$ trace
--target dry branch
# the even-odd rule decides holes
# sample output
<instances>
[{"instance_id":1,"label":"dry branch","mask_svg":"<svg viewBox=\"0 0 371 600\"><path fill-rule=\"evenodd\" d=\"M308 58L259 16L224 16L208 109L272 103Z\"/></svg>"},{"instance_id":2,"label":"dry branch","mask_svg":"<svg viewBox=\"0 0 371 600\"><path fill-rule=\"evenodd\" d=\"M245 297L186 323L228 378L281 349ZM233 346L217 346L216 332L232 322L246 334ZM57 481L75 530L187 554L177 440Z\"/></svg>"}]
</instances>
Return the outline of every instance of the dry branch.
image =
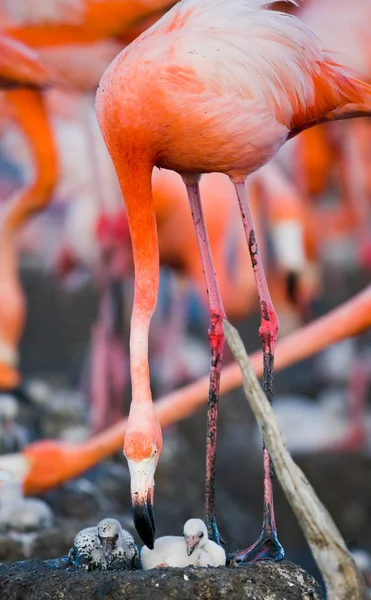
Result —
<instances>
[{"instance_id":1,"label":"dry branch","mask_svg":"<svg viewBox=\"0 0 371 600\"><path fill-rule=\"evenodd\" d=\"M237 331L230 323L224 320L224 329L227 340L233 354L240 367L242 373L244 391L260 427L264 441L272 459L278 479L292 508L295 513L325 582L328 600L365 600L369 598L369 594L362 576L357 567L339 531L327 510L318 498L314 490L302 471L294 462L286 448L283 436L279 429L275 415L259 384L241 339Z\"/></svg>"}]
</instances>

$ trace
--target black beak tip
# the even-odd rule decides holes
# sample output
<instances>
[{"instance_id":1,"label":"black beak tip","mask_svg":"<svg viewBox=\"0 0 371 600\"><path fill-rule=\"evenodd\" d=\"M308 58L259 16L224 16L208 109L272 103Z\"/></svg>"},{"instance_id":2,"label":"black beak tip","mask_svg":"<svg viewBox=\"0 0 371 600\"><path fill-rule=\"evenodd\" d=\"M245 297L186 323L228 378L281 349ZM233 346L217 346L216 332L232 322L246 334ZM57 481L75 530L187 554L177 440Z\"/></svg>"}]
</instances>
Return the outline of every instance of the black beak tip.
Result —
<instances>
[{"instance_id":1,"label":"black beak tip","mask_svg":"<svg viewBox=\"0 0 371 600\"><path fill-rule=\"evenodd\" d=\"M133 504L133 514L134 524L137 532L139 536L145 545L151 550L154 548L155 535L154 518L154 514L153 507L151 503L138 503Z\"/></svg>"}]
</instances>

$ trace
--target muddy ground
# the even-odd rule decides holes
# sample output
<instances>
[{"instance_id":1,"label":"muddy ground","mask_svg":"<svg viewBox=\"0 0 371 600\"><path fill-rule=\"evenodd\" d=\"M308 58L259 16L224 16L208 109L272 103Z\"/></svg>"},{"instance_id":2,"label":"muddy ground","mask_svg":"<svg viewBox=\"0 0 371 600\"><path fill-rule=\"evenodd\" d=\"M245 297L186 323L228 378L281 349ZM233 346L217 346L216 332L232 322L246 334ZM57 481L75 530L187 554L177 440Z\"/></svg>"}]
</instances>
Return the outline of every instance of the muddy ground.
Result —
<instances>
[{"instance_id":1,"label":"muddy ground","mask_svg":"<svg viewBox=\"0 0 371 600\"><path fill-rule=\"evenodd\" d=\"M303 570L287 562L277 564L259 563L236 569L223 568L213 569L158 569L154 571L118 572L68 572L54 569L38 561L28 561L27 570L22 563L7 569L0 569L0 583L2 591L2 600L42 600L52 598L60 600L84 600L88 599L107 600L122 600L122 598L134 598L138 600L214 600L221 600L227 597L231 600L291 600L320 600L321 596L318 584Z\"/></svg>"}]
</instances>

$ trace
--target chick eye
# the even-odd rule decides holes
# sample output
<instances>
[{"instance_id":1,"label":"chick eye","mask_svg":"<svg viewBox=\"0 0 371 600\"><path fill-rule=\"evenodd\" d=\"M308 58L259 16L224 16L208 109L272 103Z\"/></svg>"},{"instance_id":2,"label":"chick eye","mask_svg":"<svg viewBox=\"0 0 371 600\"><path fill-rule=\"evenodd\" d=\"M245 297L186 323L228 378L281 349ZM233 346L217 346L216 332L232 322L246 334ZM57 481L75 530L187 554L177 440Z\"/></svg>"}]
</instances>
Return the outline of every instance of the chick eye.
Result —
<instances>
[{"instance_id":1,"label":"chick eye","mask_svg":"<svg viewBox=\"0 0 371 600\"><path fill-rule=\"evenodd\" d=\"M117 533L114 537L114 541L117 541L118 539L118 535Z\"/></svg>"},{"instance_id":2,"label":"chick eye","mask_svg":"<svg viewBox=\"0 0 371 600\"><path fill-rule=\"evenodd\" d=\"M200 532L199 537L202 538L204 537L204 533L202 532Z\"/></svg>"}]
</instances>

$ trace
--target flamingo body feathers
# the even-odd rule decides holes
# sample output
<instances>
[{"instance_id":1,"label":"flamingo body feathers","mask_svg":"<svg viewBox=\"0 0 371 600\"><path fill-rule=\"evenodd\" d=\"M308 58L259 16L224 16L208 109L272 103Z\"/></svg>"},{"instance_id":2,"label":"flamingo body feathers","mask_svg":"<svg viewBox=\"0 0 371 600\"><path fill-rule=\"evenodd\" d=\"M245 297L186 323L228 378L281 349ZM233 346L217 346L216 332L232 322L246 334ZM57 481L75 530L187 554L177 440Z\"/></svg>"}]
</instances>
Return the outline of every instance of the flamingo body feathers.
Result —
<instances>
[{"instance_id":1,"label":"flamingo body feathers","mask_svg":"<svg viewBox=\"0 0 371 600\"><path fill-rule=\"evenodd\" d=\"M123 133L126 148L134 139L136 147L149 156L151 163L185 173L224 172L236 178L245 177L270 159L286 140L291 130L300 128L348 103L362 103L365 89L347 77L345 69L336 65L319 41L296 17L268 10L270 3L259 0L228 0L216 4L210 0L182 0L159 21L119 54L103 76L97 96L98 115L107 144L111 148L108 118ZM370 102L371 95L367 87Z\"/></svg>"}]
</instances>

